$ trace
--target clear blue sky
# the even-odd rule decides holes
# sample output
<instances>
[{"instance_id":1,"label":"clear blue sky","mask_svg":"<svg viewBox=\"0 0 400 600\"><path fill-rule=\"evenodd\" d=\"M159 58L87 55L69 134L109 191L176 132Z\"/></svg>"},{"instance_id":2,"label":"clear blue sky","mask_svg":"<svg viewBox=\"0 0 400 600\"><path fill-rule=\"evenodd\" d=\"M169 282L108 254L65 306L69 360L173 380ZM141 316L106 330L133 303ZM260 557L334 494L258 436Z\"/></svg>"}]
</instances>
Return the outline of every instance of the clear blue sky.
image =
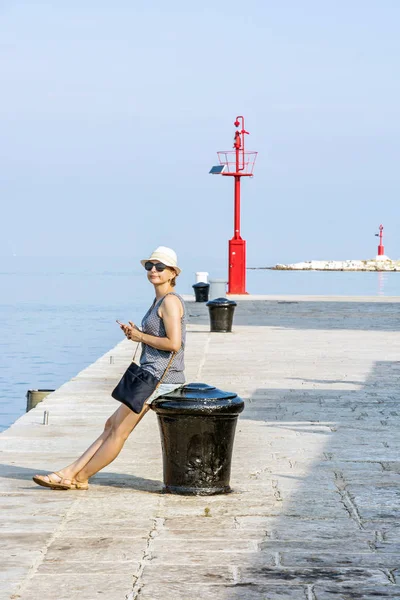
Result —
<instances>
[{"instance_id":1,"label":"clear blue sky","mask_svg":"<svg viewBox=\"0 0 400 600\"><path fill-rule=\"evenodd\" d=\"M248 243L248 266L321 258L366 258L376 255L378 225L384 223L387 255L400 258L400 74L399 0L256 0L220 2L73 0L67 2L0 0L1 140L0 144L1 256L136 256L146 254L157 244L171 245L187 262L199 256L225 258L233 227L233 185L231 179L208 175L209 168L216 163L216 150L231 149L236 114L244 114L248 131L247 146L259 152L254 179L242 182L242 234Z\"/></svg>"}]
</instances>

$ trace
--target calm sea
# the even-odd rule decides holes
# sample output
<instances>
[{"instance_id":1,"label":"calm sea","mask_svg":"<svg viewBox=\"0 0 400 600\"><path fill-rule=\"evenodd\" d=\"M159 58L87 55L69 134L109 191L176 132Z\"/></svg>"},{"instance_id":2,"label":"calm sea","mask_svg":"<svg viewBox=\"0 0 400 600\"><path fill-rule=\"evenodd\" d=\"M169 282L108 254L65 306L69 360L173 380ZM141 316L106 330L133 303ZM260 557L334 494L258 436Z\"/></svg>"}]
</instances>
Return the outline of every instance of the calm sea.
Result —
<instances>
[{"instance_id":1,"label":"calm sea","mask_svg":"<svg viewBox=\"0 0 400 600\"><path fill-rule=\"evenodd\" d=\"M114 320L139 322L153 298L152 289L136 259L48 259L11 257L0 259L0 342L2 357L0 368L0 432L25 412L27 389L55 389L94 361L122 339L120 330ZM248 292L258 294L365 295L400 296L400 273L289 272L262 270L248 270ZM195 267L185 265L176 291L185 294L193 292L191 286L195 281L194 270L209 270L211 279L225 276L224 265L202 264Z\"/></svg>"}]
</instances>

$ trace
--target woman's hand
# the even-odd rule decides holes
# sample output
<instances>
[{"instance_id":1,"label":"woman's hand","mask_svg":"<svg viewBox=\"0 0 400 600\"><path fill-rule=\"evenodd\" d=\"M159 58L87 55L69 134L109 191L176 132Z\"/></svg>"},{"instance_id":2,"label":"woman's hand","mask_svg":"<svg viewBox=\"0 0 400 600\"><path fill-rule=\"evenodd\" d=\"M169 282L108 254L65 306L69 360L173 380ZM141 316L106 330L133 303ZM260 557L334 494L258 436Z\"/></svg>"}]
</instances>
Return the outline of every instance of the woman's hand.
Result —
<instances>
[{"instance_id":1,"label":"woman's hand","mask_svg":"<svg viewBox=\"0 0 400 600\"><path fill-rule=\"evenodd\" d=\"M143 335L139 328L133 323L129 320L129 325L121 325L121 329L123 330L126 337L132 341L137 342L141 342L142 340Z\"/></svg>"},{"instance_id":2,"label":"woman's hand","mask_svg":"<svg viewBox=\"0 0 400 600\"><path fill-rule=\"evenodd\" d=\"M121 329L127 338L135 342L143 343L156 349L168 352L178 352L182 345L181 322L183 315L183 308L179 299L173 295L167 295L162 303L158 314L163 321L166 333L166 337L159 337L144 333L133 323L129 320L129 325L119 323Z\"/></svg>"}]
</instances>

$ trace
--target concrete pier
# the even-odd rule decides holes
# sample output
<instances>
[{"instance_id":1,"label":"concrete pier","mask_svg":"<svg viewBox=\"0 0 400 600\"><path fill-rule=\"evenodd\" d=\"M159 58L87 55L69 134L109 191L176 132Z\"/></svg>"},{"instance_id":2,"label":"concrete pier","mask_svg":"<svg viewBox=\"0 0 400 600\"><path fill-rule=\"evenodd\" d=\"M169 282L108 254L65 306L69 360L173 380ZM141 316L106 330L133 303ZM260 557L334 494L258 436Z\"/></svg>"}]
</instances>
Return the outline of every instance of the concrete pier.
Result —
<instances>
[{"instance_id":1,"label":"concrete pier","mask_svg":"<svg viewBox=\"0 0 400 600\"><path fill-rule=\"evenodd\" d=\"M297 600L400 599L400 394L400 298L255 297L239 298L232 334L209 333L206 305L189 301L190 324L187 345L187 381L202 381L239 394L247 403L238 423L232 469L232 494L212 497L186 497L163 494L161 451L156 416L150 412L127 442L117 460L91 480L89 491L54 491L34 485L31 475L56 470L71 461L100 433L106 417L119 406L109 395L132 355L133 345L126 340L68 382L0 435L0 599L43 600L137 600L267 600ZM49 425L43 425L43 410L49 412Z\"/></svg>"}]
</instances>

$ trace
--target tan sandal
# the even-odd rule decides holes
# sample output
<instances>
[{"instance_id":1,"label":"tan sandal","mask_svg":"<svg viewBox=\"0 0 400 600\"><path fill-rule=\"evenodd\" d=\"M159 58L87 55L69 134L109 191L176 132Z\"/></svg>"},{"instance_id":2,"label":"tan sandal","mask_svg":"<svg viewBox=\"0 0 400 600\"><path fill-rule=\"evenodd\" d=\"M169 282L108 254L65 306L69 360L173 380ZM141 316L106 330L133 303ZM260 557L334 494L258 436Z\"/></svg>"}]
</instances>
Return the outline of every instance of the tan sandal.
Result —
<instances>
[{"instance_id":1,"label":"tan sandal","mask_svg":"<svg viewBox=\"0 0 400 600\"><path fill-rule=\"evenodd\" d=\"M56 490L66 490L71 489L71 485L72 481L68 478L64 478L59 472L54 472L47 475L36 475L32 477L33 481L37 484L41 486L50 488ZM60 478L60 481L55 481L51 479L51 475L55 475ZM70 483L65 483L68 481ZM47 477L47 480L44 478Z\"/></svg>"},{"instance_id":2,"label":"tan sandal","mask_svg":"<svg viewBox=\"0 0 400 600\"><path fill-rule=\"evenodd\" d=\"M48 487L54 490L88 490L89 487L87 482L80 482L75 479L63 478L59 472L54 472L47 475L36 475L32 477L33 481L39 485L44 487ZM51 475L55 475L59 477L60 481L56 482L51 479ZM48 481L44 478L47 477Z\"/></svg>"},{"instance_id":3,"label":"tan sandal","mask_svg":"<svg viewBox=\"0 0 400 600\"><path fill-rule=\"evenodd\" d=\"M80 482L75 479L73 480L72 480L70 489L81 490L88 490L89 487L88 482Z\"/></svg>"}]
</instances>

